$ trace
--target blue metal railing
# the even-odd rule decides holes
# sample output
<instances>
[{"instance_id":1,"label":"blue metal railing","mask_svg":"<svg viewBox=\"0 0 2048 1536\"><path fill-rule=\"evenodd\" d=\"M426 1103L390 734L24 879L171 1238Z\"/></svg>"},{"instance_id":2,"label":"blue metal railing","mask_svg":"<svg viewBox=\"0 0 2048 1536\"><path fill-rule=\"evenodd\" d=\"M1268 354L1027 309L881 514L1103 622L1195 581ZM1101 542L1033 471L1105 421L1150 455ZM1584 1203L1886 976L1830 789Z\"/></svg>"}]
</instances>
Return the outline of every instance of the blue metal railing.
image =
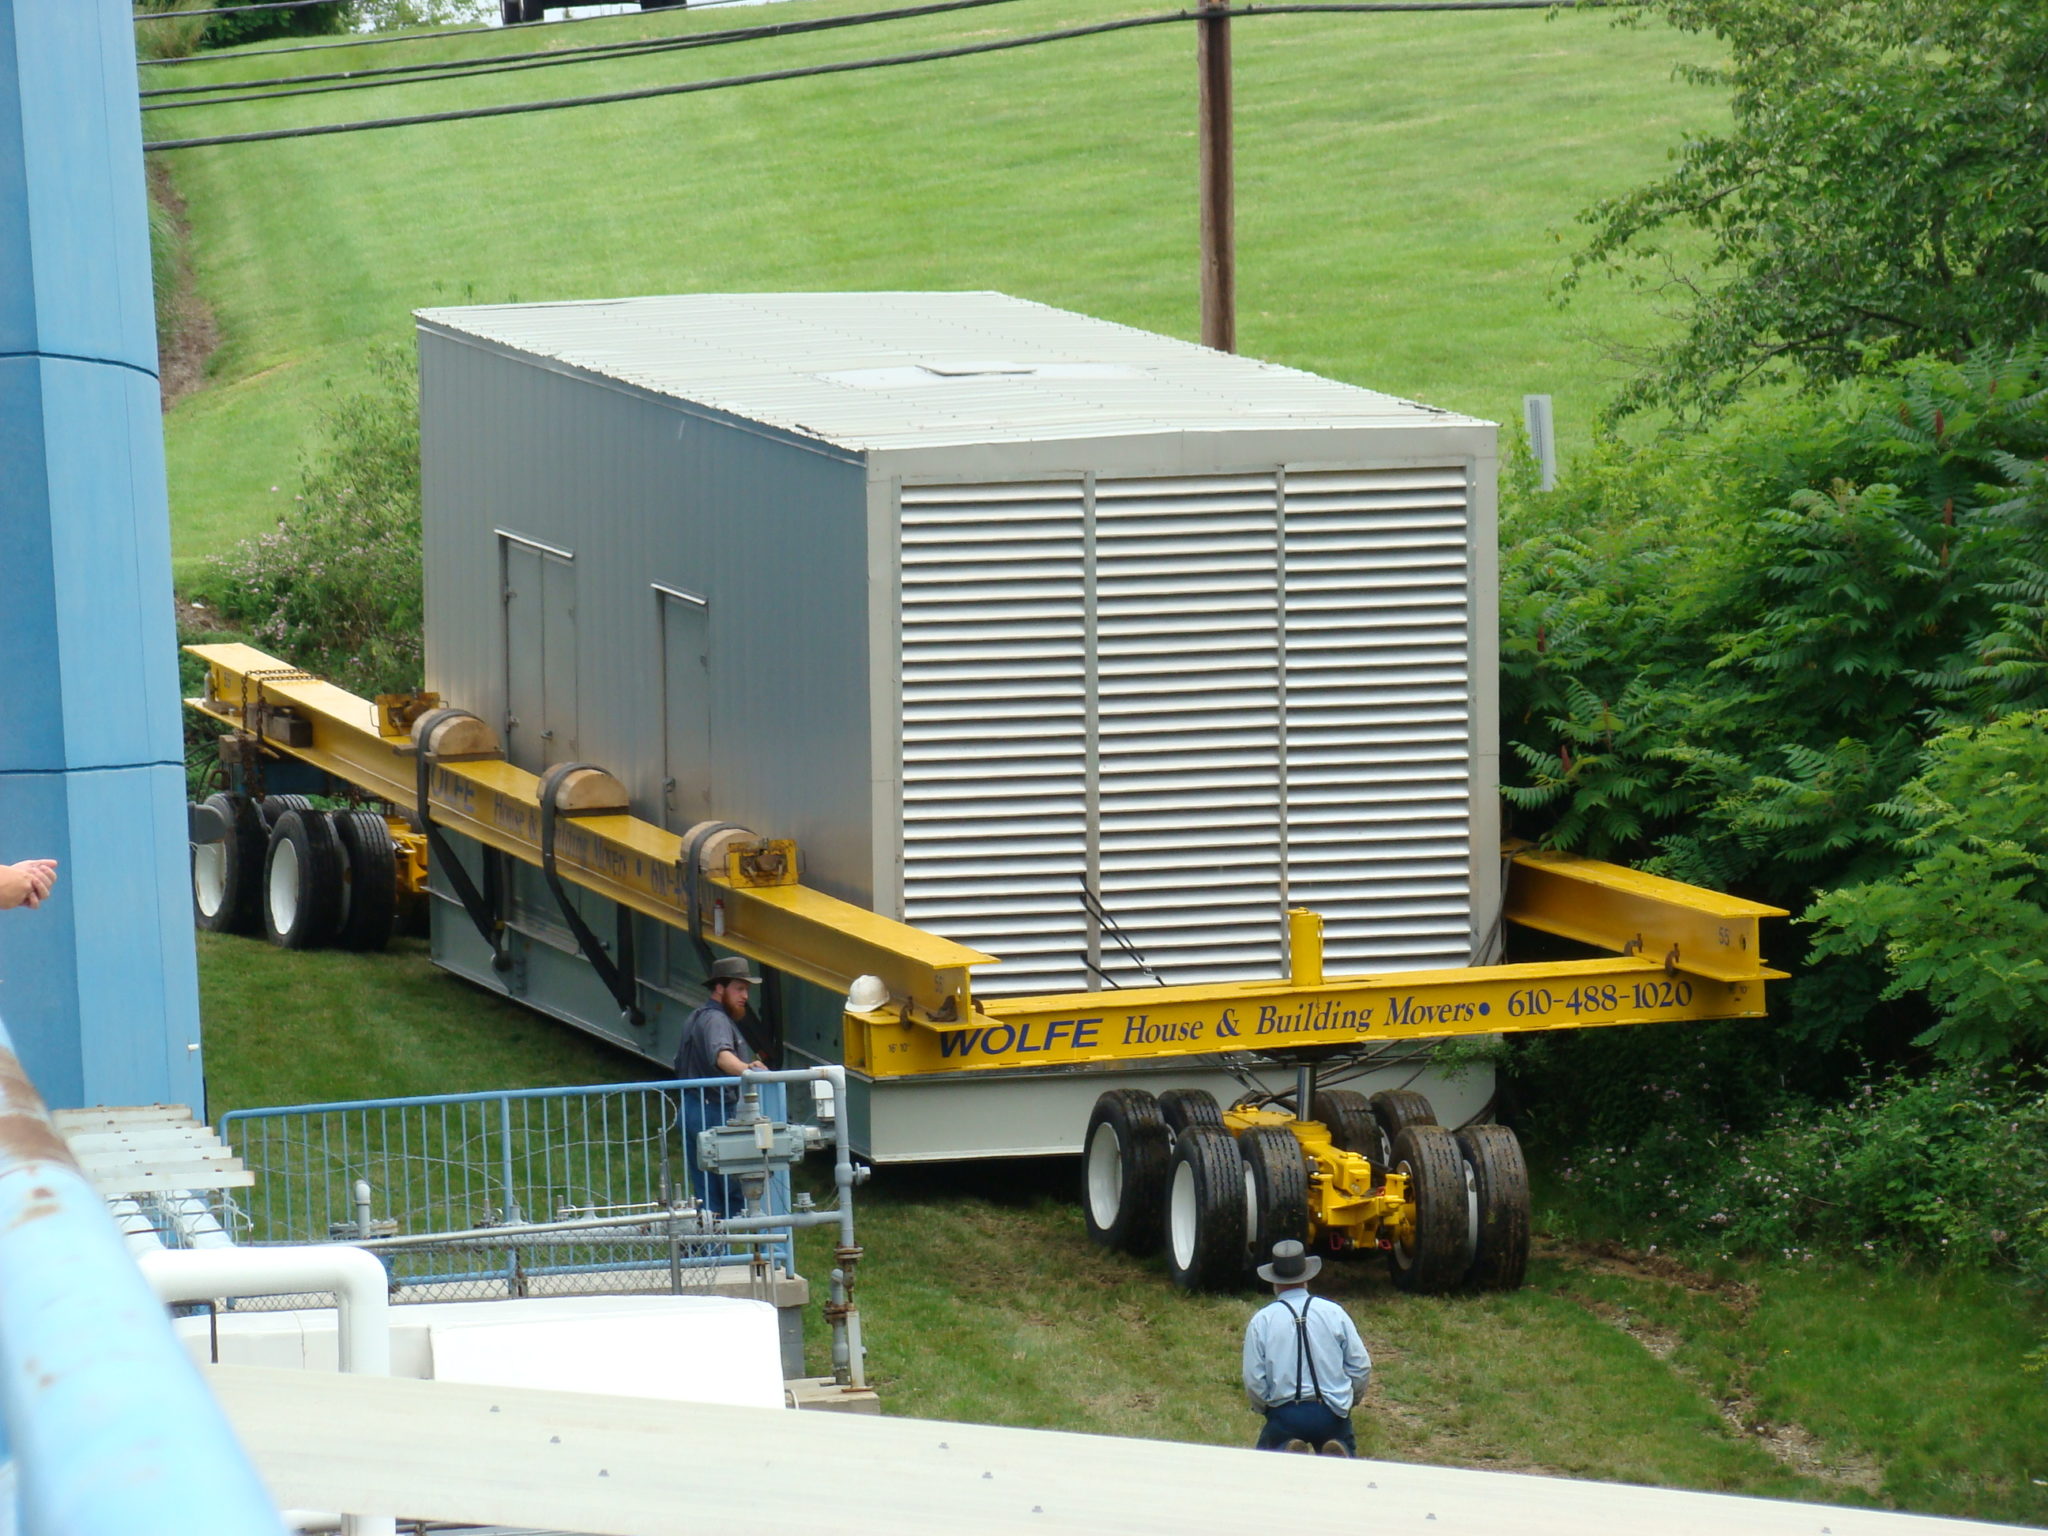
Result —
<instances>
[{"instance_id":1,"label":"blue metal railing","mask_svg":"<svg viewBox=\"0 0 2048 1536\"><path fill-rule=\"evenodd\" d=\"M231 1428L170 1329L164 1312L124 1247L102 1200L79 1172L16 1058L11 1039L0 1023L0 1403L17 1491L20 1528L34 1536L257 1536L280 1536L283 1526ZM0 1529L12 1528L15 1511L4 1501L6 1478L0 1478Z\"/></svg>"},{"instance_id":2,"label":"blue metal railing","mask_svg":"<svg viewBox=\"0 0 2048 1536\"><path fill-rule=\"evenodd\" d=\"M258 1176L258 1184L220 1218L239 1243L292 1243L477 1232L482 1229L653 1216L693 1193L690 1152L677 1128L679 1106L687 1097L701 1104L736 1087L730 1078L417 1096L233 1111L221 1117L220 1137ZM470 1285L476 1294L517 1295L572 1288L571 1277L717 1264L719 1254L700 1244L678 1262L667 1241L578 1240L566 1234L540 1242L481 1245L474 1240L387 1252L397 1298L448 1298ZM766 1210L780 1216L791 1210L787 1174L771 1180ZM785 1119L786 1091L780 1083L762 1088L762 1112ZM770 1258L793 1270L793 1245L787 1233L766 1247ZM738 1210L738 1188L718 1179L713 1194Z\"/></svg>"}]
</instances>

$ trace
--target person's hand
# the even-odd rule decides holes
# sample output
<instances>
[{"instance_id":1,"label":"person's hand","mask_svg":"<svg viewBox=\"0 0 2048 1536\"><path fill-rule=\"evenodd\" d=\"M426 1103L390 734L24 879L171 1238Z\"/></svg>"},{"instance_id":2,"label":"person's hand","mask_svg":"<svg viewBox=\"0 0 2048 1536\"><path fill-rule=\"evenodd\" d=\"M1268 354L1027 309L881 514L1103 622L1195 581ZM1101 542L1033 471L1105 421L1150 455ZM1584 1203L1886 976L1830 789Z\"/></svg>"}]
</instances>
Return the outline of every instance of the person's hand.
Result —
<instances>
[{"instance_id":1,"label":"person's hand","mask_svg":"<svg viewBox=\"0 0 2048 1536\"><path fill-rule=\"evenodd\" d=\"M7 865L0 865L0 909L24 907L37 908L55 885L57 874L57 861L49 859L30 859Z\"/></svg>"}]
</instances>

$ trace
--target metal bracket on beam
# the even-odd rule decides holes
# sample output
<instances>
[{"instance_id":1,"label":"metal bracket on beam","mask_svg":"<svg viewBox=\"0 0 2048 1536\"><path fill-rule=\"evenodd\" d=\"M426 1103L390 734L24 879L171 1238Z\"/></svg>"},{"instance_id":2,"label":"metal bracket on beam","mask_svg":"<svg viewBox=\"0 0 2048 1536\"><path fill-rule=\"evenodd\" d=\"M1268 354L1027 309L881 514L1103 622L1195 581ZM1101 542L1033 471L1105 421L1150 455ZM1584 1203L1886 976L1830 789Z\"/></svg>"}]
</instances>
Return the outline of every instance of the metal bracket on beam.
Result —
<instances>
[{"instance_id":1,"label":"metal bracket on beam","mask_svg":"<svg viewBox=\"0 0 2048 1536\"><path fill-rule=\"evenodd\" d=\"M413 822L428 840L432 864L445 872L474 928L491 949L491 969L504 974L513 965L505 943L505 926L499 914L493 850L485 848L487 890L479 890L454 850L431 818L430 775L443 750L464 759L496 754L496 741L480 718L460 709L446 708L429 711L415 722L412 735L415 744L416 794ZM488 739L491 751L481 750L483 740Z\"/></svg>"},{"instance_id":2,"label":"metal bracket on beam","mask_svg":"<svg viewBox=\"0 0 2048 1536\"><path fill-rule=\"evenodd\" d=\"M546 770L538 789L540 824L539 849L543 876L584 956L618 1004L623 1022L637 1028L647 1022L638 1000L632 913L624 904L616 904L616 958L606 950L574 904L558 873L556 855L558 817L629 813L631 801L619 781L603 769L589 763L563 763Z\"/></svg>"}]
</instances>

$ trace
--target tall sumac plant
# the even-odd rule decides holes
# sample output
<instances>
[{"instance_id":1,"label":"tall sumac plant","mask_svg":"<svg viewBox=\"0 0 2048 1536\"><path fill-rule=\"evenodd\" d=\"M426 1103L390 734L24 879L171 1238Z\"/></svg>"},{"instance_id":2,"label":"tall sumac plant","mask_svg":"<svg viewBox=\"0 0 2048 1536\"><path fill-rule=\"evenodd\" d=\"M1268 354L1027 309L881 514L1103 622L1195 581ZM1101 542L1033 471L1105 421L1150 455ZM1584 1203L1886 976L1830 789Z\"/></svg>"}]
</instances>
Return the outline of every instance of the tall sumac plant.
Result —
<instances>
[{"instance_id":1,"label":"tall sumac plant","mask_svg":"<svg viewBox=\"0 0 2048 1536\"><path fill-rule=\"evenodd\" d=\"M1642 454L1595 460L1574 487L1512 505L1505 521L1503 683L1506 789L1519 832L1803 909L1821 892L1895 878L1911 859L1894 806L1936 732L2048 706L2048 362L2038 340L2018 349L1984 349L1957 364L1925 359L1812 399L1747 406L1706 434ZM1893 1000L1919 1009L1929 996L1839 944L1823 948L1792 990L1791 1022L1816 1037L1850 1041Z\"/></svg>"}]
</instances>

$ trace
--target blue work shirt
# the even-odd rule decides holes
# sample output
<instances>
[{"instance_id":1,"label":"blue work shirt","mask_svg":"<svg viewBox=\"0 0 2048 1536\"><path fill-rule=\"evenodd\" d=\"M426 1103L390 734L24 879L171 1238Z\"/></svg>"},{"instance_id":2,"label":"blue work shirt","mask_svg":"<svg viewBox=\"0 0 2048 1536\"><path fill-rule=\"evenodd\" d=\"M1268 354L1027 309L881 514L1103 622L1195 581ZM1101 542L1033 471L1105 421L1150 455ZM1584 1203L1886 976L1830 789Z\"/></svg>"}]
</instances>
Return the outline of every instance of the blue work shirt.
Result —
<instances>
[{"instance_id":1,"label":"blue work shirt","mask_svg":"<svg viewBox=\"0 0 2048 1536\"><path fill-rule=\"evenodd\" d=\"M1293 1402L1319 1400L1332 1412L1344 1418L1365 1389L1371 1372L1371 1359L1348 1313L1334 1301L1313 1297L1305 1289L1286 1291L1252 1317L1246 1329L1243 1357L1243 1384L1253 1406L1264 1409Z\"/></svg>"}]
</instances>

